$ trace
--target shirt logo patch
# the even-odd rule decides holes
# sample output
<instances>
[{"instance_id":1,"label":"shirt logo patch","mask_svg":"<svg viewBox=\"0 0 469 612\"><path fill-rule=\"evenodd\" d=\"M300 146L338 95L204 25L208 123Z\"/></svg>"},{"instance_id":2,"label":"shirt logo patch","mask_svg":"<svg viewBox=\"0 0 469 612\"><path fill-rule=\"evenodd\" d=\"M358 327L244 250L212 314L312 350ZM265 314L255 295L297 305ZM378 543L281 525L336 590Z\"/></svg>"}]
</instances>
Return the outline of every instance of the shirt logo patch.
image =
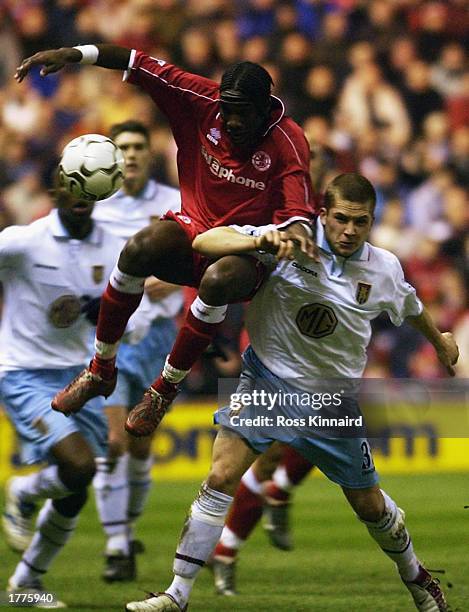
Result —
<instances>
[{"instance_id":1,"label":"shirt logo patch","mask_svg":"<svg viewBox=\"0 0 469 612\"><path fill-rule=\"evenodd\" d=\"M93 281L97 284L101 283L104 277L104 266L100 265L94 265L96 266L92 266L92 275Z\"/></svg>"},{"instance_id":2,"label":"shirt logo patch","mask_svg":"<svg viewBox=\"0 0 469 612\"><path fill-rule=\"evenodd\" d=\"M218 142L221 137L221 135L220 131L216 128L212 128L208 131L210 132L206 134L207 139L211 141L213 144L218 145Z\"/></svg>"},{"instance_id":3,"label":"shirt logo patch","mask_svg":"<svg viewBox=\"0 0 469 612\"><path fill-rule=\"evenodd\" d=\"M48 316L49 322L55 327L60 329L69 327L77 320L80 315L81 309L81 304L78 298L73 295L63 295L55 300L49 307Z\"/></svg>"},{"instance_id":4,"label":"shirt logo patch","mask_svg":"<svg viewBox=\"0 0 469 612\"><path fill-rule=\"evenodd\" d=\"M315 271L305 267L301 265L296 262L294 262L293 261L292 266L302 271L315 277L318 277L318 273Z\"/></svg>"},{"instance_id":5,"label":"shirt logo patch","mask_svg":"<svg viewBox=\"0 0 469 612\"><path fill-rule=\"evenodd\" d=\"M333 333L337 325L338 321L334 311L331 307L323 304L314 303L308 304L299 309L296 319L296 323L299 329L302 334L311 338L321 338L329 335Z\"/></svg>"},{"instance_id":6,"label":"shirt logo patch","mask_svg":"<svg viewBox=\"0 0 469 612\"><path fill-rule=\"evenodd\" d=\"M257 170L262 172L266 171L270 168L271 164L271 158L266 152L262 151L258 151L253 154L252 159L252 164Z\"/></svg>"},{"instance_id":7,"label":"shirt logo patch","mask_svg":"<svg viewBox=\"0 0 469 612\"><path fill-rule=\"evenodd\" d=\"M356 294L356 299L359 304L363 304L366 303L369 297L372 287L372 285L368 283L362 282L358 282Z\"/></svg>"},{"instance_id":8,"label":"shirt logo patch","mask_svg":"<svg viewBox=\"0 0 469 612\"><path fill-rule=\"evenodd\" d=\"M190 218L179 213L176 213L176 216L184 223L189 225L190 223L191 225L191 220Z\"/></svg>"},{"instance_id":9,"label":"shirt logo patch","mask_svg":"<svg viewBox=\"0 0 469 612\"><path fill-rule=\"evenodd\" d=\"M259 190L265 190L266 186L264 182L260 181L240 175L235 174L234 171L223 166L217 158L208 153L208 152L203 145L201 149L202 154L208 166L211 173L217 177L229 182Z\"/></svg>"}]
</instances>

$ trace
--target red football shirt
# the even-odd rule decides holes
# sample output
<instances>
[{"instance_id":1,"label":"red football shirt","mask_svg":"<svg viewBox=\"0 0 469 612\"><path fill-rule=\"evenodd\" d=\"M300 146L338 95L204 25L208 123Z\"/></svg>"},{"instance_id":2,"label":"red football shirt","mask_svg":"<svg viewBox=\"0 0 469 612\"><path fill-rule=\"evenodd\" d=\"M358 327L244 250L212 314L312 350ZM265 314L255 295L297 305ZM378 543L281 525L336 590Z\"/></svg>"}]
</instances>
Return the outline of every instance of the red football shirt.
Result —
<instances>
[{"instance_id":1,"label":"red football shirt","mask_svg":"<svg viewBox=\"0 0 469 612\"><path fill-rule=\"evenodd\" d=\"M178 148L177 159L183 214L191 218L200 232L216 226L253 224L260 225L271 223L279 224L300 219L310 220L313 213L312 187L309 174L309 147L302 130L293 120L285 116L283 102L274 96L270 123L262 138L249 155L243 154L230 141L223 126L219 112L219 86L216 82L184 71L173 65L151 57L140 51L133 51L125 78L130 82L138 85L148 93L168 119Z\"/></svg>"}]
</instances>

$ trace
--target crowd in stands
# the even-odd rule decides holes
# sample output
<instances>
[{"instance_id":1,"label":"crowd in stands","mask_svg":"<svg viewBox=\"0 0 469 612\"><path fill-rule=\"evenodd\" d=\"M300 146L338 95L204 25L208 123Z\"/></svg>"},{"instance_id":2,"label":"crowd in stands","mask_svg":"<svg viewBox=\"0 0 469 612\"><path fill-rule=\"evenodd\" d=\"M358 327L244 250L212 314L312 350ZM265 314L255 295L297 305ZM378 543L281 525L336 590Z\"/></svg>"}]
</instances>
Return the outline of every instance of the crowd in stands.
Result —
<instances>
[{"instance_id":1,"label":"crowd in stands","mask_svg":"<svg viewBox=\"0 0 469 612\"><path fill-rule=\"evenodd\" d=\"M167 124L148 96L122 82L122 74L93 67L71 67L43 80L36 71L20 85L12 77L21 59L43 49L106 41L140 49L216 81L227 66L241 59L262 63L272 73L275 94L282 98L290 115L303 126L312 149L311 172L317 191L332 177L342 171L359 171L373 182L379 195L372 241L398 254L408 277L443 330L455 329L462 353L459 374L469 378L469 11L466 0L3 0L0 7L0 226L28 222L47 213L52 204L49 192L60 151L69 140L82 133L106 133L112 124L135 116L151 126L155 177L176 186L175 147ZM379 319L370 353L369 376L444 376L430 346L420 341L409 325L398 329Z\"/></svg>"}]
</instances>

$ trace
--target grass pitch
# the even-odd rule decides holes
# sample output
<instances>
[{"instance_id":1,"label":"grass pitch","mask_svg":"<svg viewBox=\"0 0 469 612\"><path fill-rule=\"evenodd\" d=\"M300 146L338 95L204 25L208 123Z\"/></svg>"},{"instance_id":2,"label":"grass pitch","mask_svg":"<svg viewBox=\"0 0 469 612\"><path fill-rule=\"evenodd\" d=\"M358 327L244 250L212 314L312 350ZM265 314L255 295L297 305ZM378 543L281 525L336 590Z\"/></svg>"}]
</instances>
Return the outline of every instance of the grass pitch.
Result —
<instances>
[{"instance_id":1,"label":"grass pitch","mask_svg":"<svg viewBox=\"0 0 469 612\"><path fill-rule=\"evenodd\" d=\"M297 490L292 512L296 548L291 552L278 551L269 545L262 529L258 528L241 554L238 569L238 597L225 598L214 595L211 573L202 571L194 589L190 607L190 612L271 612L278 609L293 612L405 612L414 610L410 597L398 578L392 563L377 547L349 508L338 487L322 479L311 479ZM125 602L144 597L144 590L163 590L171 579L172 557L185 513L197 490L199 483L160 483L156 481L147 511L140 523L138 536L145 542L148 551L139 558L139 576L136 583L108 585L101 581L103 539L93 502L89 502L82 515L77 533L54 563L44 583L68 604L70 612L108 612L124 609ZM469 474L451 474L447 475L397 476L383 478L382 485L405 511L417 553L429 568L444 568L446 573L441 579L453 607L460 612L469 611L469 572L468 567L469 511L462 508L469 503ZM0 540L0 580L3 586L12 572L18 557ZM449 581L454 588L445 587Z\"/></svg>"}]
</instances>

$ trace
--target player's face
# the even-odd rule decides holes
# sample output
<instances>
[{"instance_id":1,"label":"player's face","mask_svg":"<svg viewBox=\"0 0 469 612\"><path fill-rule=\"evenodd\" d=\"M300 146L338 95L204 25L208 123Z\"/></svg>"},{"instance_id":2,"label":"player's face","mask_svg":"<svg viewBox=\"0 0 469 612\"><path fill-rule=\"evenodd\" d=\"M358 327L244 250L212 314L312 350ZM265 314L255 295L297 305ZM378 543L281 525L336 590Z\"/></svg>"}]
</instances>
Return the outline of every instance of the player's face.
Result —
<instances>
[{"instance_id":1,"label":"player's face","mask_svg":"<svg viewBox=\"0 0 469 612\"><path fill-rule=\"evenodd\" d=\"M85 223L91 216L95 203L96 202L77 198L64 189L60 189L57 193L56 198L57 207L60 213L61 218L64 218L76 224Z\"/></svg>"},{"instance_id":2,"label":"player's face","mask_svg":"<svg viewBox=\"0 0 469 612\"><path fill-rule=\"evenodd\" d=\"M250 103L241 104L220 103L220 113L224 127L231 141L234 145L243 147L255 144L265 123L266 115L261 115L254 105Z\"/></svg>"},{"instance_id":3,"label":"player's face","mask_svg":"<svg viewBox=\"0 0 469 612\"><path fill-rule=\"evenodd\" d=\"M342 200L337 200L329 210L322 208L320 212L320 216L324 229L326 238L331 248L334 253L343 257L348 257L352 255L361 247L368 237L373 221L373 217L368 204L359 203Z\"/></svg>"},{"instance_id":4,"label":"player's face","mask_svg":"<svg viewBox=\"0 0 469 612\"><path fill-rule=\"evenodd\" d=\"M149 143L143 134L132 132L122 132L113 140L123 152L125 163L125 181L132 181L143 185L147 181L149 173L149 169L151 158Z\"/></svg>"}]
</instances>

